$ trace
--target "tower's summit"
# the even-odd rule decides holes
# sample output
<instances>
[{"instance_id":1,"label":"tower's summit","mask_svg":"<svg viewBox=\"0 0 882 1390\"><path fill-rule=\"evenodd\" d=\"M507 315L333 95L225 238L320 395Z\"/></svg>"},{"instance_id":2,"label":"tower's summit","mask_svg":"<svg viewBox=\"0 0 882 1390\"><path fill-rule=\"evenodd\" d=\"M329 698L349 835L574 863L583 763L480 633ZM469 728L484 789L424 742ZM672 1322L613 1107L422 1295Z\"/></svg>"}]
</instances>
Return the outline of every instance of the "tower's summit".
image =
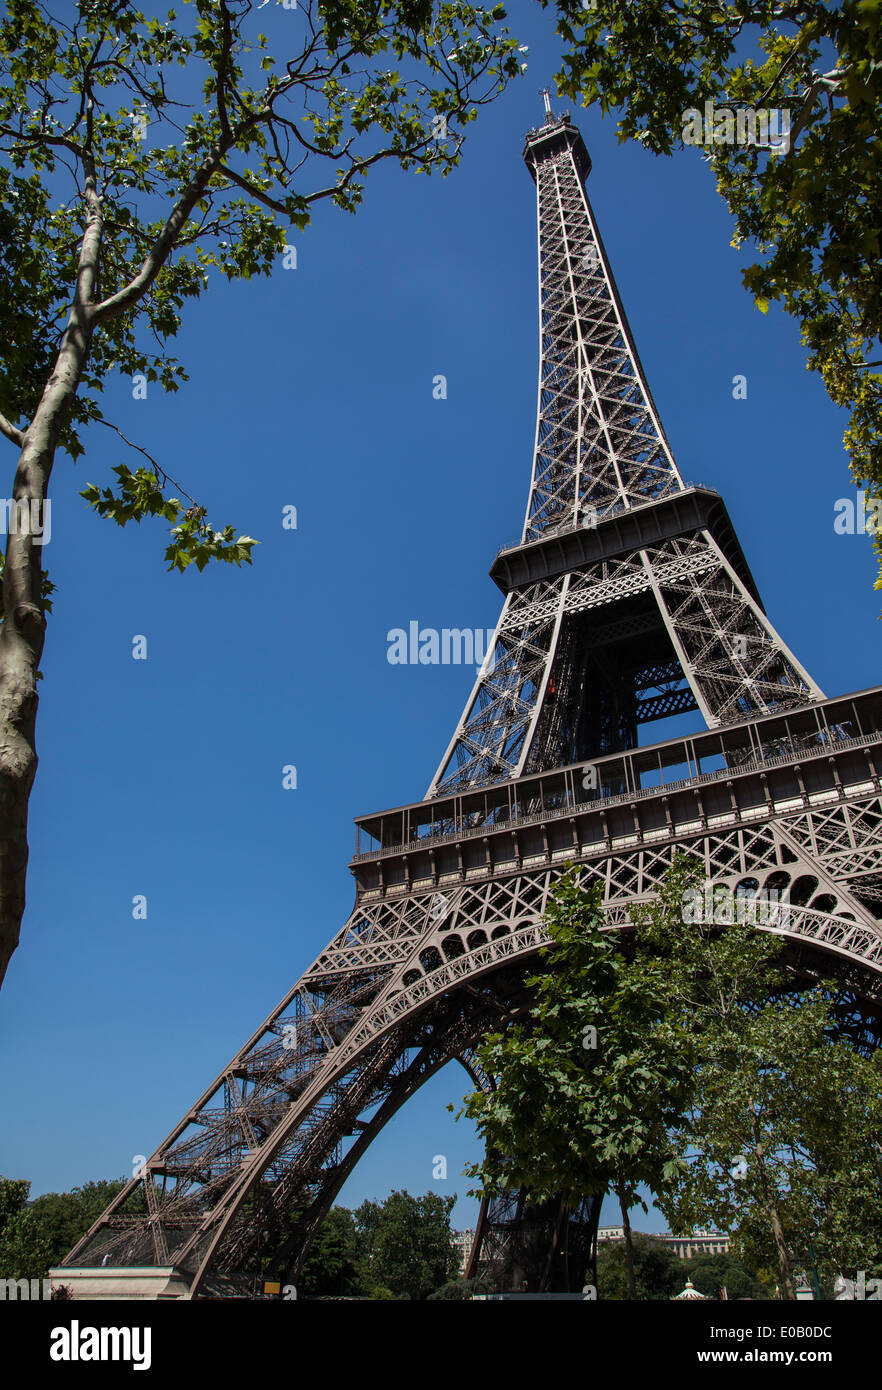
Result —
<instances>
[{"instance_id":1,"label":"tower's summit","mask_svg":"<svg viewBox=\"0 0 882 1390\"><path fill-rule=\"evenodd\" d=\"M550 95L547 89L543 93L545 112L544 126L529 131L525 137L524 158L532 176L536 179L536 164L562 152L568 147L572 150L573 160L580 177L584 182L591 170L591 160L580 132L571 122L569 110L559 117L555 116L551 107Z\"/></svg>"}]
</instances>

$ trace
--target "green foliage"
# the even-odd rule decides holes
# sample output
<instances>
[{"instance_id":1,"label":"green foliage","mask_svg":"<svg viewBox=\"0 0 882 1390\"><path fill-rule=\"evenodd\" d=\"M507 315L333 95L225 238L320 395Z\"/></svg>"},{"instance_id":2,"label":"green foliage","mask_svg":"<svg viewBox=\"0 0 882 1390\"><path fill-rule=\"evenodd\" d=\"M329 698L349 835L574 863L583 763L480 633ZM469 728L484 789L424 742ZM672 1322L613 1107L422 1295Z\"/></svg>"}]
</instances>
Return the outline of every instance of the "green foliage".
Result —
<instances>
[{"instance_id":1,"label":"green foliage","mask_svg":"<svg viewBox=\"0 0 882 1390\"><path fill-rule=\"evenodd\" d=\"M43 1194L26 1206L30 1183L25 1181L14 1182L0 1177L0 1278L46 1278L49 1268L59 1264L94 1223L125 1184L125 1179L91 1181L69 1192Z\"/></svg>"},{"instance_id":2,"label":"green foliage","mask_svg":"<svg viewBox=\"0 0 882 1390\"><path fill-rule=\"evenodd\" d=\"M755 1008L768 1001L788 983L789 977L781 964L783 939L738 919L737 899L732 899L731 924L722 930L715 923L702 920L703 914L685 911L689 890L700 891L705 884L702 862L688 853L676 853L660 889L650 903L635 909L636 948L640 958L652 962L663 974L670 1007L677 1010L682 1026L698 1039L711 1027L735 1026L742 1020L746 1006Z\"/></svg>"},{"instance_id":3,"label":"green foliage","mask_svg":"<svg viewBox=\"0 0 882 1390\"><path fill-rule=\"evenodd\" d=\"M42 1229L39 1220L31 1209L24 1209L7 1223L0 1239L0 1278L34 1279L46 1277L51 1263L51 1252L49 1240Z\"/></svg>"},{"instance_id":4,"label":"green foliage","mask_svg":"<svg viewBox=\"0 0 882 1390\"><path fill-rule=\"evenodd\" d=\"M636 1294L639 1300L657 1301L671 1299L683 1289L687 1276L683 1270L683 1264L663 1242L641 1233L633 1233L632 1238ZM598 1244L597 1265L597 1291L599 1300L628 1300L629 1295L624 1242L604 1242Z\"/></svg>"},{"instance_id":5,"label":"green foliage","mask_svg":"<svg viewBox=\"0 0 882 1390\"><path fill-rule=\"evenodd\" d=\"M50 1262L50 1250L49 1243L32 1208L26 1205L31 1184L25 1180L12 1180L0 1177L0 1279L37 1279L45 1276Z\"/></svg>"},{"instance_id":6,"label":"green foliage","mask_svg":"<svg viewBox=\"0 0 882 1390\"><path fill-rule=\"evenodd\" d=\"M458 1262L450 1227L450 1213L456 1200L455 1196L443 1198L431 1192L417 1198L404 1191L395 1191L381 1203L365 1201L354 1213L358 1235L360 1287L369 1298L390 1297L421 1301L447 1282L454 1273Z\"/></svg>"},{"instance_id":7,"label":"green foliage","mask_svg":"<svg viewBox=\"0 0 882 1390\"><path fill-rule=\"evenodd\" d=\"M743 1299L768 1300L773 1297L773 1291L732 1255L703 1255L681 1263L683 1283L688 1278L698 1291L708 1297L718 1297L719 1290L724 1287L730 1301Z\"/></svg>"},{"instance_id":8,"label":"green foliage","mask_svg":"<svg viewBox=\"0 0 882 1390\"><path fill-rule=\"evenodd\" d=\"M197 0L162 20L127 0L92 0L54 15L37 0L13 0L0 19L0 427L16 444L37 419L44 427L46 477L58 443L73 459L84 452L84 427L105 420L100 398L113 371L176 392L187 373L170 350L189 302L203 295L216 274L230 281L270 275L290 238L308 227L313 204L323 198L352 213L361 203L368 171L389 158L405 169L446 175L458 164L467 127L521 69L516 42L500 24L505 11L454 0L382 0L369 6L350 0L303 0L282 52L262 32L255 0ZM250 562L251 539L208 527L205 508L164 498L166 474L155 470L117 468L118 492L91 485L84 494L92 506L121 525L159 514L174 524L166 558L174 570L210 561Z\"/></svg>"},{"instance_id":9,"label":"green foliage","mask_svg":"<svg viewBox=\"0 0 882 1390\"><path fill-rule=\"evenodd\" d=\"M633 951L604 931L598 889L582 889L571 869L554 893L546 920L552 945L543 952L544 971L529 979L535 1001L526 1019L485 1039L478 1054L496 1089L467 1096L465 1111L475 1119L488 1148L484 1160L469 1170L487 1192L524 1186L538 1201L562 1191L581 1198L612 1186L624 1196L623 1211L639 1199L637 1184L649 1186L675 1234L708 1227L732 1233L733 1255L786 1290L795 1268L814 1269L828 1286L835 1274L882 1270L882 1057L866 1058L837 1036L830 986L805 987L783 963L783 937L739 919L737 896L731 903L730 925L707 923L686 910L687 891L703 884L702 862L680 853L653 902L636 911ZM609 1297L623 1296L627 1252L624 1246L608 1262ZM663 1280L641 1296L670 1297ZM583 1046L583 1031L597 1029L596 1048Z\"/></svg>"},{"instance_id":10,"label":"green foliage","mask_svg":"<svg viewBox=\"0 0 882 1390\"><path fill-rule=\"evenodd\" d=\"M700 1089L701 1102L682 1131L692 1150L689 1166L669 1199L668 1218L680 1231L709 1222L733 1230L733 1249L752 1265L774 1267L778 1262L773 1223L778 1220L791 1265L816 1266L823 1279L858 1268L882 1273L882 1220L880 1216L882 1181L876 1145L882 1128L879 1067L830 1037L829 997L821 989L799 997L766 1005L740 1028L715 1037L707 1049Z\"/></svg>"},{"instance_id":11,"label":"green foliage","mask_svg":"<svg viewBox=\"0 0 882 1390\"><path fill-rule=\"evenodd\" d=\"M733 1232L733 1251L754 1268L776 1269L783 1288L794 1265L815 1266L826 1280L839 1270L877 1268L882 1248L882 1224L879 1213L882 1190L882 1058L867 1059L845 1042L835 1040L830 986L795 992L795 979L781 967L782 939L736 921L725 928L683 920L684 891L701 880L699 865L679 855L657 899L639 915L638 950L664 962L671 1005L695 1039L695 1087L691 1103L672 1135L683 1159L658 1201L676 1234L707 1226Z\"/></svg>"},{"instance_id":12,"label":"green foliage","mask_svg":"<svg viewBox=\"0 0 882 1390\"><path fill-rule=\"evenodd\" d=\"M166 498L156 472L140 467L133 473L125 464L113 468L119 480L119 495L109 488L100 491L96 485L90 485L80 493L101 516L109 516L121 527L131 520L139 522L146 516L159 515L177 524L170 529L171 541L165 553L169 570L177 569L182 572L192 562L201 573L212 558L240 566L243 561L251 563L251 548L258 542L246 536L234 537L234 529L230 525L220 532L212 531L205 521L205 509L195 504L186 510L179 498Z\"/></svg>"},{"instance_id":13,"label":"green foliage","mask_svg":"<svg viewBox=\"0 0 882 1390\"><path fill-rule=\"evenodd\" d=\"M718 108L790 111L792 124L787 148L774 155L754 144L716 143L704 146L704 155L735 221L734 247L751 242L762 258L744 270L743 281L762 313L775 301L799 322L809 368L820 372L831 400L852 413L844 441L855 481L874 498L882 497L882 375L875 368L882 366L882 261L880 257L880 219L882 215L882 151L878 137L882 107L882 42L879 0L847 0L835 7L808 0L782 6L773 0L594 0L589 9L581 0L541 0L556 5L559 33L567 45L558 85L561 92L619 115L619 138L636 140L655 154L669 155L682 144L685 113L711 102ZM873 540L882 567L882 536Z\"/></svg>"},{"instance_id":14,"label":"green foliage","mask_svg":"<svg viewBox=\"0 0 882 1390\"><path fill-rule=\"evenodd\" d=\"M486 1280L478 1278L466 1279L460 1278L447 1283L428 1296L428 1301L443 1301L468 1300L473 1298L475 1294L481 1294L489 1291L489 1286Z\"/></svg>"},{"instance_id":15,"label":"green foliage","mask_svg":"<svg viewBox=\"0 0 882 1390\"><path fill-rule=\"evenodd\" d=\"M687 1030L670 1024L663 971L650 961L635 967L603 927L599 888L583 889L572 867L555 889L544 921L553 943L541 953L544 970L527 980L536 1000L526 1020L485 1038L478 1051L483 1069L497 1079L494 1090L469 1094L464 1112L475 1120L487 1147L484 1159L467 1170L489 1194L524 1185L538 1202L564 1190L574 1199L604 1192L611 1183L627 1205L643 1204L636 1190L641 1183L660 1191L677 1167L667 1131L681 1116L691 1085L691 1044Z\"/></svg>"},{"instance_id":16,"label":"green foliage","mask_svg":"<svg viewBox=\"0 0 882 1390\"><path fill-rule=\"evenodd\" d=\"M357 1289L358 1263L358 1236L355 1218L349 1209L333 1206L325 1219L307 1255L297 1283L298 1293L317 1295L353 1295Z\"/></svg>"},{"instance_id":17,"label":"green foliage","mask_svg":"<svg viewBox=\"0 0 882 1390\"><path fill-rule=\"evenodd\" d=\"M121 1179L90 1181L66 1193L46 1193L35 1199L31 1209L49 1246L49 1265L59 1264L94 1223L125 1185L125 1179Z\"/></svg>"},{"instance_id":18,"label":"green foliage","mask_svg":"<svg viewBox=\"0 0 882 1390\"><path fill-rule=\"evenodd\" d=\"M443 1198L431 1192L416 1198L405 1191L395 1191L381 1202L366 1201L355 1211L333 1206L314 1238L297 1281L298 1293L318 1297L354 1297L404 1299L423 1299L454 1276L458 1261L448 1219L456 1197ZM284 1230L264 1248L263 1262L267 1277L284 1278L287 1241L296 1233L304 1212L292 1210ZM261 1196L252 1193L249 1219L259 1219Z\"/></svg>"},{"instance_id":19,"label":"green foliage","mask_svg":"<svg viewBox=\"0 0 882 1390\"><path fill-rule=\"evenodd\" d=\"M9 1221L25 1209L30 1189L30 1182L26 1180L14 1180L0 1176L0 1239Z\"/></svg>"}]
</instances>

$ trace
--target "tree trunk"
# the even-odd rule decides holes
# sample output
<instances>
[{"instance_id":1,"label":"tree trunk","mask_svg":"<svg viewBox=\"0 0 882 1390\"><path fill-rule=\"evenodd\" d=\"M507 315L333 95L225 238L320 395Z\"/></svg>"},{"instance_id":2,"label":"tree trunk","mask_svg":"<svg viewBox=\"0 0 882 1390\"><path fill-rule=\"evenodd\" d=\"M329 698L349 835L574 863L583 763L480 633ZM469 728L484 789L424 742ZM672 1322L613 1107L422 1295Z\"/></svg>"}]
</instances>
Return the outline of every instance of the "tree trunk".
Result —
<instances>
[{"instance_id":1,"label":"tree trunk","mask_svg":"<svg viewBox=\"0 0 882 1390\"><path fill-rule=\"evenodd\" d=\"M796 1301L796 1294L782 1225L776 1201L774 1200L763 1157L764 1147L761 1141L758 1119L754 1115L753 1130L756 1160L763 1198L777 1252L783 1300L788 1301Z\"/></svg>"},{"instance_id":2,"label":"tree trunk","mask_svg":"<svg viewBox=\"0 0 882 1390\"><path fill-rule=\"evenodd\" d=\"M620 1181L617 1185L615 1190L618 1195L622 1217L625 1253L625 1258L629 1299L633 1301L637 1299L632 1233L628 1213L628 1208L624 1183Z\"/></svg>"},{"instance_id":3,"label":"tree trunk","mask_svg":"<svg viewBox=\"0 0 882 1390\"><path fill-rule=\"evenodd\" d=\"M54 367L22 443L11 495L17 507L11 508L3 577L3 620L0 629L0 985L18 941L24 908L28 856L27 823L28 803L36 771L35 727L38 701L36 679L45 636L46 619L42 601L42 539L32 535L34 527L20 524L25 515L46 517L45 502L57 444L68 408L76 393L89 350L93 329L89 305L96 282L102 222L94 187L87 187L86 196L89 213L80 252L76 294Z\"/></svg>"},{"instance_id":4,"label":"tree trunk","mask_svg":"<svg viewBox=\"0 0 882 1390\"><path fill-rule=\"evenodd\" d=\"M43 640L44 615L23 604L8 609L0 630L0 984L4 977L9 960L17 945L25 903L26 872L28 859L27 822L28 802L36 771L35 726L38 699L36 691L36 671ZM4 602L8 602L7 583L4 578Z\"/></svg>"},{"instance_id":5,"label":"tree trunk","mask_svg":"<svg viewBox=\"0 0 882 1390\"><path fill-rule=\"evenodd\" d=\"M768 1214L777 1252L784 1300L796 1301L796 1294L782 1226L776 1204L770 1202L767 1207Z\"/></svg>"}]
</instances>

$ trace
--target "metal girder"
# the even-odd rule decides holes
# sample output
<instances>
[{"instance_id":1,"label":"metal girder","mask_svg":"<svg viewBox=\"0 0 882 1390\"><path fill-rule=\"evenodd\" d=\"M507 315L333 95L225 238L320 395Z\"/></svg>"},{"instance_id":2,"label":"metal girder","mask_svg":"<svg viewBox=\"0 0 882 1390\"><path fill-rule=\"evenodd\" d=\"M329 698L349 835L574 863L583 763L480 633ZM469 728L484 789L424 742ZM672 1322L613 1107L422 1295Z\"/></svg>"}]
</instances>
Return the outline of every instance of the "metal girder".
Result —
<instances>
[{"instance_id":1,"label":"metal girder","mask_svg":"<svg viewBox=\"0 0 882 1390\"><path fill-rule=\"evenodd\" d=\"M638 701L636 706L640 723L644 723L690 711L699 708L691 690L687 688L655 695Z\"/></svg>"},{"instance_id":2,"label":"metal girder","mask_svg":"<svg viewBox=\"0 0 882 1390\"><path fill-rule=\"evenodd\" d=\"M794 709L823 698L823 693L782 640L712 535L706 531L687 537L674 537L657 545L512 592L507 597L498 628L492 661L478 677L455 734L426 795L441 796L571 761L550 734L553 716L548 695L562 647L578 615L606 610L611 614L648 595L656 601L657 625L667 632L670 652L709 728L740 721L752 715ZM554 703L559 706L568 693L555 681ZM616 619L624 628L626 615Z\"/></svg>"},{"instance_id":3,"label":"metal girder","mask_svg":"<svg viewBox=\"0 0 882 1390\"><path fill-rule=\"evenodd\" d=\"M525 158L536 183L539 250L540 377L534 462L523 533L524 542L550 531L581 526L586 516L607 516L640 502L659 499L684 486L658 419L579 172L588 160L580 134L565 120L554 123L561 139L548 142L548 127L528 137Z\"/></svg>"}]
</instances>

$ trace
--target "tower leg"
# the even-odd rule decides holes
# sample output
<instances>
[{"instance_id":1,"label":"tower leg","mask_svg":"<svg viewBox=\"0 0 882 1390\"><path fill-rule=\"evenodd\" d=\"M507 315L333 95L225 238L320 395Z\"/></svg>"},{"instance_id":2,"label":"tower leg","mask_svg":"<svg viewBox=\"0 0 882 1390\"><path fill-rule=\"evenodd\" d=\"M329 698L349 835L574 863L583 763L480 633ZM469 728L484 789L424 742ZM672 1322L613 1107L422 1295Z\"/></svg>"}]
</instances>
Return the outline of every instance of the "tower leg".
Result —
<instances>
[{"instance_id":1,"label":"tower leg","mask_svg":"<svg viewBox=\"0 0 882 1390\"><path fill-rule=\"evenodd\" d=\"M466 1272L468 1278L482 1274L495 1292L565 1293L582 1291L589 1271L594 1282L596 1238L602 1195L587 1198L573 1206L564 1193L542 1203L531 1205L528 1192L522 1188L482 1202L474 1244Z\"/></svg>"}]
</instances>

